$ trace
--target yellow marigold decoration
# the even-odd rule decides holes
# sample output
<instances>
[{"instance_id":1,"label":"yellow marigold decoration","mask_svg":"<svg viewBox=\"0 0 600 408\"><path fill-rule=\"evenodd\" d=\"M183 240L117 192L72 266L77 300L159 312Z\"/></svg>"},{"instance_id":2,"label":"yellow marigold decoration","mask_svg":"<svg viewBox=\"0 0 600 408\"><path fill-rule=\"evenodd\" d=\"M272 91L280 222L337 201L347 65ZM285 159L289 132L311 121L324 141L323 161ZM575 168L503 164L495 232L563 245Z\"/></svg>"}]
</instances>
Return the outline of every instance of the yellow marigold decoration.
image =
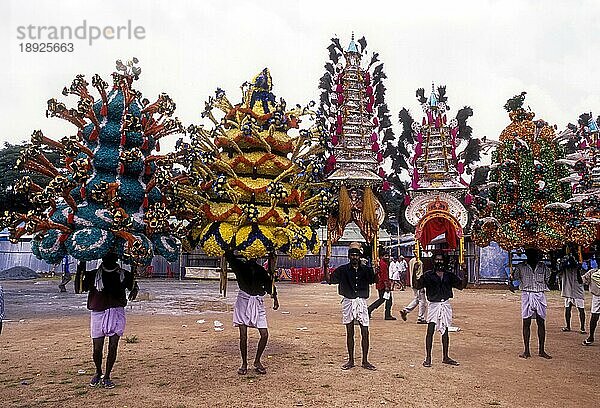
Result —
<instances>
[{"instance_id":1,"label":"yellow marigold decoration","mask_svg":"<svg viewBox=\"0 0 600 408\"><path fill-rule=\"evenodd\" d=\"M320 196L319 173L324 165L321 155L324 143L322 129L316 125L308 129L299 129L299 117L307 115L311 121L317 115L307 107L296 106L291 110L286 109L286 103L271 93L272 81L268 69L264 69L251 82L243 85L243 102L235 106L230 103L222 90L218 89L215 96L208 101L202 116L211 120L214 126L210 131L200 126L189 126L188 131L192 143L180 142L169 166L175 163L183 165L184 171L173 178L173 194L182 205L175 213L190 223L191 232L187 237L191 244L198 243L210 256L220 256L229 250L237 250L246 258L264 257L277 251L288 253L296 259L305 256L308 250L317 251L320 246L311 222L326 211L318 205ZM215 107L225 114L219 121L213 113ZM287 132L293 128L298 128L298 137L292 137Z\"/></svg>"}]
</instances>

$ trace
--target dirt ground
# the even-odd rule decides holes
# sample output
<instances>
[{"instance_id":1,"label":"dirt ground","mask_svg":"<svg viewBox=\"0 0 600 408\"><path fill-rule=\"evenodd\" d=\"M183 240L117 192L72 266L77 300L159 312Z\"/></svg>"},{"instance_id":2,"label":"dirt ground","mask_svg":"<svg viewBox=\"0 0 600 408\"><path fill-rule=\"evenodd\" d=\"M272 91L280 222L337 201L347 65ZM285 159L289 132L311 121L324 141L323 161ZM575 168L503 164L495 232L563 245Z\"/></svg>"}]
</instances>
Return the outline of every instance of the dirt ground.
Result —
<instances>
[{"instance_id":1,"label":"dirt ground","mask_svg":"<svg viewBox=\"0 0 600 408\"><path fill-rule=\"evenodd\" d=\"M497 290L471 289L456 293L453 302L455 325L462 329L450 336L450 355L462 364L454 368L442 364L439 333L435 336L433 368L423 368L425 326L415 324L416 312L410 313L408 321L383 321L383 307L375 311L371 326L371 361L378 368L373 372L357 367L348 371L339 370L346 357L345 334L336 287L318 284L279 284L281 310L268 310L270 336L264 359L268 374L239 376L236 371L239 365L238 331L231 325L235 283L230 283L231 292L226 299L219 298L216 282L192 283L144 281L140 286L149 292L149 300L137 301L127 308L127 342L122 339L113 375L117 387L111 390L90 388L88 382L93 372L88 314L84 307L85 295L58 295L55 282L2 282L6 295L7 320L0 341L0 407L71 407L94 406L119 407L376 407L385 406L422 407L442 406L453 407L597 407L599 346L583 347L580 342L586 337L578 332L562 333L563 307L558 292L549 293L547 350L554 358L548 361L535 356L527 361L516 357L522 349L519 294ZM411 299L412 291L394 291L394 314ZM259 333L250 330L250 362L255 349ZM215 319L223 323L223 331L214 330ZM532 351L538 351L534 325ZM360 349L357 330L357 357Z\"/></svg>"}]
</instances>

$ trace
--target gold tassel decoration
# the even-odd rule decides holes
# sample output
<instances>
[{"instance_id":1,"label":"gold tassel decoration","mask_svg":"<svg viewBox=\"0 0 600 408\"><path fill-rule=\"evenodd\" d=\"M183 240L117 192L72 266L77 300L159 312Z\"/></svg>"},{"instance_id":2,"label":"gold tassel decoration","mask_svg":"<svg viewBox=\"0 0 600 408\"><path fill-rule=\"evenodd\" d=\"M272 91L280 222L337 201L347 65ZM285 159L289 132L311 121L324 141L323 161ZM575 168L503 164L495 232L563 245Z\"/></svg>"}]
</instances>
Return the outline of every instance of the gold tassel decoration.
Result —
<instances>
[{"instance_id":1,"label":"gold tassel decoration","mask_svg":"<svg viewBox=\"0 0 600 408\"><path fill-rule=\"evenodd\" d=\"M419 262L420 260L420 248L419 241L417 240L415 240L415 249L414 253L416 258L416 261Z\"/></svg>"},{"instance_id":2,"label":"gold tassel decoration","mask_svg":"<svg viewBox=\"0 0 600 408\"><path fill-rule=\"evenodd\" d=\"M464 258L464 237L461 237L459 241L459 264L462 265L465 263Z\"/></svg>"},{"instance_id":3,"label":"gold tassel decoration","mask_svg":"<svg viewBox=\"0 0 600 408\"><path fill-rule=\"evenodd\" d=\"M349 221L350 221L351 217L352 203L347 189L345 185L342 185L340 188L338 201L339 205L338 210L338 224L342 231Z\"/></svg>"},{"instance_id":4,"label":"gold tassel decoration","mask_svg":"<svg viewBox=\"0 0 600 408\"><path fill-rule=\"evenodd\" d=\"M363 211L362 216L364 221L368 224L375 230L379 228L376 211L377 206L376 205L377 199L374 194L370 186L367 186L364 191L363 200Z\"/></svg>"}]
</instances>

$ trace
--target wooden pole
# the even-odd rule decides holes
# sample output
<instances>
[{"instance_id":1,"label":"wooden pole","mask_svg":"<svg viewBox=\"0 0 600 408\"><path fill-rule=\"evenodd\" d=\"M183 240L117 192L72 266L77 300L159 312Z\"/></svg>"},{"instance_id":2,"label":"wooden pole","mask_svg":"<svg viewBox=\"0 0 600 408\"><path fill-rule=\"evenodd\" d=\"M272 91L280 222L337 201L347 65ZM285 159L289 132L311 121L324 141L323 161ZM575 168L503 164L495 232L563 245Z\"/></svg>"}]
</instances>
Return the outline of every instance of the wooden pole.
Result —
<instances>
[{"instance_id":1,"label":"wooden pole","mask_svg":"<svg viewBox=\"0 0 600 408\"><path fill-rule=\"evenodd\" d=\"M420 261L420 250L419 241L417 240L415 240L415 255L417 262Z\"/></svg>"},{"instance_id":2,"label":"wooden pole","mask_svg":"<svg viewBox=\"0 0 600 408\"><path fill-rule=\"evenodd\" d=\"M372 246L373 246L372 251L372 264L374 268L377 264L378 266L379 252L379 228L378 226L374 236Z\"/></svg>"},{"instance_id":3,"label":"wooden pole","mask_svg":"<svg viewBox=\"0 0 600 408\"><path fill-rule=\"evenodd\" d=\"M222 256L220 260L221 267L220 276L220 293L224 296L222 297L226 297L227 289L227 272L228 266L226 260L224 256Z\"/></svg>"},{"instance_id":4,"label":"wooden pole","mask_svg":"<svg viewBox=\"0 0 600 408\"><path fill-rule=\"evenodd\" d=\"M512 284L513 268L512 262L513 258L512 250L510 250L508 255L509 271L509 286Z\"/></svg>"},{"instance_id":5,"label":"wooden pole","mask_svg":"<svg viewBox=\"0 0 600 408\"><path fill-rule=\"evenodd\" d=\"M330 235L330 229L328 224L327 229L327 234L326 249L325 258L323 264L323 271L324 275L322 276L326 276L329 268L330 259L331 255L332 247Z\"/></svg>"},{"instance_id":6,"label":"wooden pole","mask_svg":"<svg viewBox=\"0 0 600 408\"><path fill-rule=\"evenodd\" d=\"M274 293L275 282L276 274L276 259L277 261L276 255L273 251L268 254L268 272L270 275L272 279L272 292L270 293Z\"/></svg>"}]
</instances>

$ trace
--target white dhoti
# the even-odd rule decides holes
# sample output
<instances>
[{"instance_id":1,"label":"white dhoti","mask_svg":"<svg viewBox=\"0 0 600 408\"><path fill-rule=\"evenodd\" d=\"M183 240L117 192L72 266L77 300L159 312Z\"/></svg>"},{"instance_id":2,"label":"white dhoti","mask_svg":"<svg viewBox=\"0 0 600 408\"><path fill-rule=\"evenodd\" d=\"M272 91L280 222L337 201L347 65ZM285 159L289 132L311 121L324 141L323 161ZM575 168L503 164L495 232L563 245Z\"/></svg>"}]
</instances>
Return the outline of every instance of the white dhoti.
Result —
<instances>
[{"instance_id":1,"label":"white dhoti","mask_svg":"<svg viewBox=\"0 0 600 408\"><path fill-rule=\"evenodd\" d=\"M244 325L249 327L258 328L267 328L266 310L265 309L263 296L252 296L241 290L239 290L234 307L233 322L234 326Z\"/></svg>"},{"instance_id":2,"label":"white dhoti","mask_svg":"<svg viewBox=\"0 0 600 408\"><path fill-rule=\"evenodd\" d=\"M452 308L450 304L449 299L441 302L429 302L429 306L427 316L427 323L436 323L436 329L439 330L441 334L445 333L448 327L450 327L452 323Z\"/></svg>"},{"instance_id":3,"label":"white dhoti","mask_svg":"<svg viewBox=\"0 0 600 408\"><path fill-rule=\"evenodd\" d=\"M600 313L600 296L594 295L592 295L592 300L591 313Z\"/></svg>"},{"instance_id":4,"label":"white dhoti","mask_svg":"<svg viewBox=\"0 0 600 408\"><path fill-rule=\"evenodd\" d=\"M536 292L522 291L521 295L522 305L522 318L525 319L538 316L545 320L546 314L547 304L546 297L544 292Z\"/></svg>"},{"instance_id":5,"label":"white dhoti","mask_svg":"<svg viewBox=\"0 0 600 408\"><path fill-rule=\"evenodd\" d=\"M342 300L342 323L347 324L352 323L355 319L360 325L368 327L369 325L369 316L368 309L367 300L363 298L359 298L351 299L344 297Z\"/></svg>"},{"instance_id":6,"label":"white dhoti","mask_svg":"<svg viewBox=\"0 0 600 408\"><path fill-rule=\"evenodd\" d=\"M579 299L568 297L566 297L565 300L565 308L571 306L569 305L573 305L577 307L578 308L584 308L585 306L585 304L584 299Z\"/></svg>"}]
</instances>

